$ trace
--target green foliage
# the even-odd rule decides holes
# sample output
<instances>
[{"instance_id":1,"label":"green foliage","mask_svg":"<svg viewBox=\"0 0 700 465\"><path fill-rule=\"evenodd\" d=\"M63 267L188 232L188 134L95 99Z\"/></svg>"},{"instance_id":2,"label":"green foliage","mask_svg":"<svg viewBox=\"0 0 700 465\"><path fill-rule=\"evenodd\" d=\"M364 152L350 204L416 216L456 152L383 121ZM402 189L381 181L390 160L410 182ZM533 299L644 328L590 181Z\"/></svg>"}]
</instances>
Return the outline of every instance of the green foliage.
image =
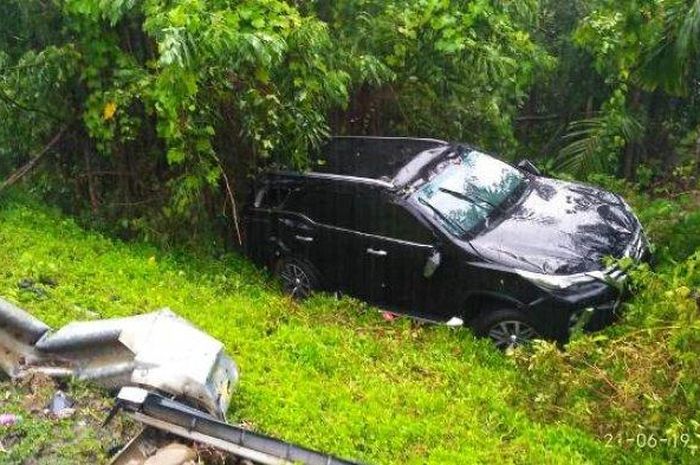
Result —
<instances>
[{"instance_id":1,"label":"green foliage","mask_svg":"<svg viewBox=\"0 0 700 465\"><path fill-rule=\"evenodd\" d=\"M653 89L660 87L671 94L682 95L687 93L694 71L700 63L698 59L700 52L700 0L670 0L664 2L656 39L654 43L645 50L645 58L640 71L641 80L648 88Z\"/></svg>"},{"instance_id":2,"label":"green foliage","mask_svg":"<svg viewBox=\"0 0 700 465\"><path fill-rule=\"evenodd\" d=\"M472 143L507 157L530 156L550 170L580 177L593 173L620 174L631 180L642 163L654 171L651 180L670 176L674 165L698 159L700 152L698 101L698 21L700 9L697 0L578 0L574 1L418 0L405 1L347 0L332 2L160 0L132 1L73 0L52 2L10 0L0 9L0 115L6 123L0 130L0 170L5 174L24 162L63 126L70 127L33 188L55 204L117 228L122 234L170 241L181 230L184 237L200 237L197 227L223 237L232 235L233 203L242 204L249 176L269 164L305 168L309 154L331 133L426 136Z\"/></svg>"},{"instance_id":3,"label":"green foliage","mask_svg":"<svg viewBox=\"0 0 700 465\"><path fill-rule=\"evenodd\" d=\"M532 410L536 417L548 421L562 421L579 426L601 437L608 434L615 438L655 437L657 441L653 452L672 463L695 463L700 441L700 418L696 408L700 393L697 382L700 365L699 313L697 287L700 282L698 270L700 255L696 254L674 267L660 272L652 272L646 266L632 272L634 284L638 291L636 298L627 306L623 322L601 334L580 337L569 345L567 352L561 352L546 344L539 345L531 356L520 356L521 365L528 370L528 393L537 400ZM658 447L660 438L679 438L688 437L681 447Z\"/></svg>"},{"instance_id":4,"label":"green foliage","mask_svg":"<svg viewBox=\"0 0 700 465\"><path fill-rule=\"evenodd\" d=\"M536 78L552 67L553 59L533 41L529 31L537 9L537 1L501 3L488 0L479 0L468 2L429 0L409 2L344 0L329 6L319 6L323 14L329 16L332 27L340 42L353 50L369 51L390 69L394 78L390 84L377 93L381 100L372 103L373 109L383 121L394 120L388 131L409 135L428 135L478 143L503 151L511 151L515 145L511 122ZM357 129L366 131L376 124L371 115L361 115L369 118ZM359 21L348 21L354 14Z\"/></svg>"},{"instance_id":5,"label":"green foliage","mask_svg":"<svg viewBox=\"0 0 700 465\"><path fill-rule=\"evenodd\" d=\"M332 44L324 25L315 19L301 16L292 6L280 1L244 2L234 6L227 2L182 1L178 2L100 2L89 0L74 0L66 4L65 10L83 40L81 48L85 57L85 83L89 91L84 118L89 133L97 142L98 151L108 154L136 137L144 118L154 113L157 120L157 133L165 145L167 160L176 175L170 180L175 211L185 211L206 187L215 188L219 181L222 168L214 155L214 140L218 129L227 127L226 115L234 114L243 139L258 157L270 157L273 152L285 153L285 161L302 167L308 146L317 145L328 132L323 113L333 104L340 105L347 97L348 75L333 56ZM124 50L117 32L120 26L133 32L140 26L157 47L158 55L142 57ZM226 155L240 156L232 146Z\"/></svg>"},{"instance_id":6,"label":"green foliage","mask_svg":"<svg viewBox=\"0 0 700 465\"><path fill-rule=\"evenodd\" d=\"M70 83L76 76L78 55L71 46L51 46L39 51L30 51L15 60L9 55L0 50L0 124L0 168L4 174L25 154L32 151L39 143L46 139L59 124L75 119L69 93Z\"/></svg>"},{"instance_id":7,"label":"green foliage","mask_svg":"<svg viewBox=\"0 0 700 465\"><path fill-rule=\"evenodd\" d=\"M212 199L221 191L223 170L237 170L241 180L257 165L276 161L296 167L304 167L308 149L318 145L330 133L325 116L331 107L341 107L347 102L351 75L359 76L350 53L339 54L325 24L282 1L212 2L183 0L174 2L73 0L50 3L40 15L50 16L61 24L33 47L14 43L9 33L0 44L0 114L12 123L0 129L0 160L10 167L42 144L62 125L72 126L59 151L63 158L42 188L63 204L87 197L94 215L103 203L125 205L128 227L145 222L131 208L144 200L163 210L144 226L151 229L174 218L196 223L212 218ZM10 3L8 16L24 18L24 26L34 26L24 12L40 2ZM104 213L106 217L123 213L117 208ZM1 52L5 41L12 55ZM139 173L139 179L125 179L133 173ZM67 185L74 199L65 197Z\"/></svg>"},{"instance_id":8,"label":"green foliage","mask_svg":"<svg viewBox=\"0 0 700 465\"><path fill-rule=\"evenodd\" d=\"M633 144L638 143L642 132L642 125L631 115L626 106L626 99L623 91L619 88L603 107L600 116L570 123L570 132L565 136L565 140L570 141L559 153L555 169L576 174L591 173L605 173L614 174L619 164L619 157L621 150Z\"/></svg>"},{"instance_id":9,"label":"green foliage","mask_svg":"<svg viewBox=\"0 0 700 465\"><path fill-rule=\"evenodd\" d=\"M574 123L567 138L576 140L564 148L559 155L565 160L560 166L587 172L602 172L601 163L611 172L621 172L628 178L634 177L635 167L641 159L649 157L647 145L669 152L654 155L666 160L680 151L664 140L664 133L669 139L668 119L683 118L684 126L675 128L681 138L693 133L700 123L700 116L694 108L698 94L692 83L698 79L698 57L700 53L700 3L695 0L595 0L588 2L590 10L580 23L573 36L575 43L591 55L595 69L608 87L608 100L602 105L600 117ZM688 97L686 101L671 101L677 95ZM697 159L699 144L693 155Z\"/></svg>"}]
</instances>

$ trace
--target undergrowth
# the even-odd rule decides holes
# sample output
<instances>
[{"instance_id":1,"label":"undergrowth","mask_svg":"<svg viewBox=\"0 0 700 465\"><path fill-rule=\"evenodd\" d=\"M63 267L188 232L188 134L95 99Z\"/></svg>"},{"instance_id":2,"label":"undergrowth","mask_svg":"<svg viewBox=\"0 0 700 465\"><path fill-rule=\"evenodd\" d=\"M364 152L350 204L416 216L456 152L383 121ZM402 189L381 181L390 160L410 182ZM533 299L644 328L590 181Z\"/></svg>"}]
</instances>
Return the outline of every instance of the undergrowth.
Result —
<instances>
[{"instance_id":1,"label":"undergrowth","mask_svg":"<svg viewBox=\"0 0 700 465\"><path fill-rule=\"evenodd\" d=\"M550 344L537 344L532 352L521 352L514 357L524 374L523 392L517 398L522 408L528 408L532 417L544 422L562 422L590 432L606 441L659 456L672 463L697 463L700 458L700 291L700 198L697 190L674 196L673 200L654 197L620 181L597 177L596 181L622 193L635 207L654 245L655 253L654 267L646 264L629 271L634 298L624 305L621 321L601 332L575 338L563 352Z\"/></svg>"}]
</instances>

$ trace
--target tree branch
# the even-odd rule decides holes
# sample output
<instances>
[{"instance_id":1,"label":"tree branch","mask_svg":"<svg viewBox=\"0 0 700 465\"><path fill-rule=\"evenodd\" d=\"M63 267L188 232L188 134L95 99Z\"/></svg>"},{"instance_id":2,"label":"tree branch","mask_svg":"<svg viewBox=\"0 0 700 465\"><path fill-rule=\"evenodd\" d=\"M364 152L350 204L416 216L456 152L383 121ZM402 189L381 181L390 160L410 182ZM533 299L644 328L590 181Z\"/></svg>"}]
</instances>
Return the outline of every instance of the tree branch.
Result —
<instances>
[{"instance_id":1,"label":"tree branch","mask_svg":"<svg viewBox=\"0 0 700 465\"><path fill-rule=\"evenodd\" d=\"M217 162L221 170L223 178L227 193L228 198L231 204L231 210L232 212L234 225L239 245L243 246L243 242L239 222L236 203L235 198L232 187L223 165L219 159L215 154L214 158Z\"/></svg>"},{"instance_id":2,"label":"tree branch","mask_svg":"<svg viewBox=\"0 0 700 465\"><path fill-rule=\"evenodd\" d=\"M0 192L13 185L33 169L43 156L54 146L59 142L68 127L63 127L51 140L48 144L44 146L42 150L27 163L11 174L0 186Z\"/></svg>"},{"instance_id":3,"label":"tree branch","mask_svg":"<svg viewBox=\"0 0 700 465\"><path fill-rule=\"evenodd\" d=\"M38 113L48 117L54 120L60 121L62 119L55 115L44 110L29 107L22 104L13 99L8 95L0 88L0 99L10 105L15 107L20 110L27 112L34 113Z\"/></svg>"},{"instance_id":4,"label":"tree branch","mask_svg":"<svg viewBox=\"0 0 700 465\"><path fill-rule=\"evenodd\" d=\"M516 122L542 121L546 121L553 120L560 118L560 115L556 114L549 115L526 115L514 118Z\"/></svg>"}]
</instances>

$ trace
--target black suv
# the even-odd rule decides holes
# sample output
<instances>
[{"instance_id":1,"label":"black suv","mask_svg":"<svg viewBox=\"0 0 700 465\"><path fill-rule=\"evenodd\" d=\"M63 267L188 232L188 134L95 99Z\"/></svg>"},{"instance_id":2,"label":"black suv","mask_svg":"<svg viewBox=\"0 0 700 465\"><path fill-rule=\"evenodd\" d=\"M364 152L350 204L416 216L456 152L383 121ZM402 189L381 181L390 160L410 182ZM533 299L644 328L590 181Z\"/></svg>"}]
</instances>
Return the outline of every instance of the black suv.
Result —
<instances>
[{"instance_id":1,"label":"black suv","mask_svg":"<svg viewBox=\"0 0 700 465\"><path fill-rule=\"evenodd\" d=\"M332 139L320 153L310 172L271 171L256 179L252 200L245 210L247 252L252 259L277 273L288 293L301 299L314 290L340 291L390 310L422 319L457 326L467 323L479 335L491 338L499 348L507 348L537 337L565 341L574 328L596 329L612 321L622 293L623 272L615 266L605 267L605 257L643 259L648 253L647 241L638 220L621 197L594 187L542 177L527 160L514 167L465 145L429 139L342 137Z\"/></svg>"}]
</instances>

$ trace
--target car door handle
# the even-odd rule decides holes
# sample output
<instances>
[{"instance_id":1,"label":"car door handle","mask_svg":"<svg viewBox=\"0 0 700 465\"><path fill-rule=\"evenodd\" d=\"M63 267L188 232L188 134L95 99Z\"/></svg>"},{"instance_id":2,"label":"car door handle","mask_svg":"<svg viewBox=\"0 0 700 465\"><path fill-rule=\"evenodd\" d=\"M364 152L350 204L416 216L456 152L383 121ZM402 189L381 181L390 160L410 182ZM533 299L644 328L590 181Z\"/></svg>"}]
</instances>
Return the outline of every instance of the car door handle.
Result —
<instances>
[{"instance_id":1,"label":"car door handle","mask_svg":"<svg viewBox=\"0 0 700 465\"><path fill-rule=\"evenodd\" d=\"M379 256L386 256L389 254L384 250L377 250L372 248L368 248L367 247L366 252L372 255Z\"/></svg>"},{"instance_id":2,"label":"car door handle","mask_svg":"<svg viewBox=\"0 0 700 465\"><path fill-rule=\"evenodd\" d=\"M306 242L313 242L315 238L307 236L295 235L295 239L299 241Z\"/></svg>"}]
</instances>

